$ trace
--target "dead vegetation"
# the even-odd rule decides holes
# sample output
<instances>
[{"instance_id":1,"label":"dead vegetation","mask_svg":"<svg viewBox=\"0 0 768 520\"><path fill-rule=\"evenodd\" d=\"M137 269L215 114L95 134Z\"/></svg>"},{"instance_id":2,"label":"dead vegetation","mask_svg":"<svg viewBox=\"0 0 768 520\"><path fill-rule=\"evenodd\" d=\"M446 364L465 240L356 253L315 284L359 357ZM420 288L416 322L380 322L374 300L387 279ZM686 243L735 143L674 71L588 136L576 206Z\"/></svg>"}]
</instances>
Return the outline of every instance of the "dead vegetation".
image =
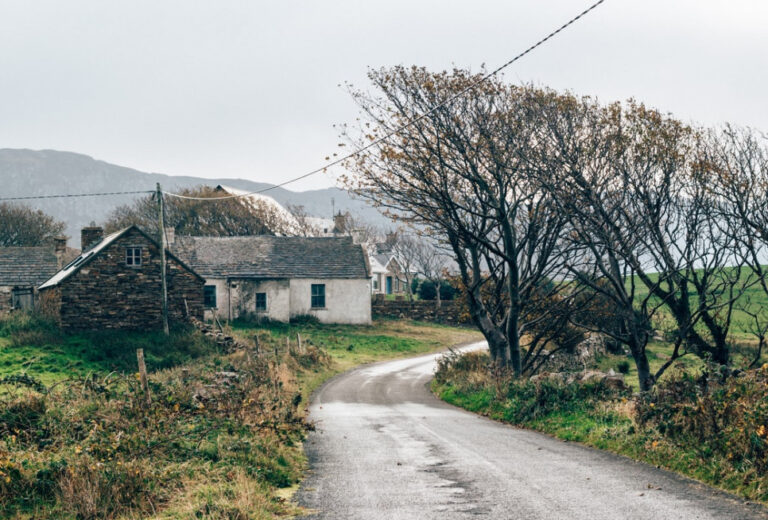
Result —
<instances>
[{"instance_id":1,"label":"dead vegetation","mask_svg":"<svg viewBox=\"0 0 768 520\"><path fill-rule=\"evenodd\" d=\"M29 377L2 380L0 416L0 515L10 518L198 518L215 519L266 518L291 512L294 507L274 495L274 489L294 485L300 477L304 458L298 448L309 425L300 413L301 397L295 378L301 370L321 368L329 363L329 357L311 344L299 351L269 348L269 354L259 355L251 348L225 354L211 343L211 354L191 363L150 374L151 404L147 405L137 374L93 374L46 386Z\"/></svg>"}]
</instances>

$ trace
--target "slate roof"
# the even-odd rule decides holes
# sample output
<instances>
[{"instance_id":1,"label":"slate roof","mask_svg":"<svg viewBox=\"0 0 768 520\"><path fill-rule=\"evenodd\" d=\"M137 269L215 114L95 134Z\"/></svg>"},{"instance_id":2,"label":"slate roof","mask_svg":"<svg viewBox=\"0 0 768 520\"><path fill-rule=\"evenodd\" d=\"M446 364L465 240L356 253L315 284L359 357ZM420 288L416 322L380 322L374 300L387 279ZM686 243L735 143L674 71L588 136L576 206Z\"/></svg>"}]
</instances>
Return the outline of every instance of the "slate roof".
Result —
<instances>
[{"instance_id":1,"label":"slate roof","mask_svg":"<svg viewBox=\"0 0 768 520\"><path fill-rule=\"evenodd\" d=\"M284 237L259 235L255 236L223 237L177 237L171 246L171 250L204 277L217 278L335 278L356 279L369 277L367 258L362 246L353 243L352 237Z\"/></svg>"},{"instance_id":2,"label":"slate roof","mask_svg":"<svg viewBox=\"0 0 768 520\"><path fill-rule=\"evenodd\" d=\"M54 271L55 274L43 280L44 282L39 288L40 290L58 285L91 261L97 255L115 241L130 231L134 230L142 235L156 246L160 245L146 233L136 226L133 225L113 233L107 236L87 250L82 253L58 272ZM185 268L200 278L200 275L190 268L182 261L174 255L166 247L167 254Z\"/></svg>"},{"instance_id":3,"label":"slate roof","mask_svg":"<svg viewBox=\"0 0 768 520\"><path fill-rule=\"evenodd\" d=\"M374 256L374 257L382 267L386 270L387 267L389 263L393 256L393 254L391 253L379 253L375 255Z\"/></svg>"},{"instance_id":4,"label":"slate roof","mask_svg":"<svg viewBox=\"0 0 768 520\"><path fill-rule=\"evenodd\" d=\"M0 247L0 286L36 286L48 279L57 272L57 260L52 246L42 247Z\"/></svg>"}]
</instances>

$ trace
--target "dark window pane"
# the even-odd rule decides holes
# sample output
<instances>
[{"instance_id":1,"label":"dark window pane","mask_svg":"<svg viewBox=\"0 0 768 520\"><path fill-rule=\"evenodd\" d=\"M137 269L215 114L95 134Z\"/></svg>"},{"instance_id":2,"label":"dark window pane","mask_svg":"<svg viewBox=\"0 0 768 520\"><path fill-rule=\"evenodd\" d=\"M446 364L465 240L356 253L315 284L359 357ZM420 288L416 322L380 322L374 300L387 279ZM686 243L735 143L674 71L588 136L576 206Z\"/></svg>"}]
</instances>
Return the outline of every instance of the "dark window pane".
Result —
<instances>
[{"instance_id":1,"label":"dark window pane","mask_svg":"<svg viewBox=\"0 0 768 520\"><path fill-rule=\"evenodd\" d=\"M256 293L255 298L255 306L256 310L266 310L267 308L267 297L266 293Z\"/></svg>"},{"instance_id":2,"label":"dark window pane","mask_svg":"<svg viewBox=\"0 0 768 520\"><path fill-rule=\"evenodd\" d=\"M204 288L204 308L217 308L216 295L216 286L210 285L206 285Z\"/></svg>"},{"instance_id":3,"label":"dark window pane","mask_svg":"<svg viewBox=\"0 0 768 520\"><path fill-rule=\"evenodd\" d=\"M126 265L135 266L141 266L141 253L142 249L139 247L127 247L126 250Z\"/></svg>"},{"instance_id":4,"label":"dark window pane","mask_svg":"<svg viewBox=\"0 0 768 520\"><path fill-rule=\"evenodd\" d=\"M325 284L311 284L311 308L325 308Z\"/></svg>"}]
</instances>

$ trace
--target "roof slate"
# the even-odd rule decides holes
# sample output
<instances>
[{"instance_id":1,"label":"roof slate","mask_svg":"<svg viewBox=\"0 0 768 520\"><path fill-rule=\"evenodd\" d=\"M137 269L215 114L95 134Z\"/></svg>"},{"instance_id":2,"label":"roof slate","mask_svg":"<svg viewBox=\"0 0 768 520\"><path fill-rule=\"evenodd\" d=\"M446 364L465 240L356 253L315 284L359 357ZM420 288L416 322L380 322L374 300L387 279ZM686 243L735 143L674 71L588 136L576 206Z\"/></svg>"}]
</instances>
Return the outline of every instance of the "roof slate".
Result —
<instances>
[{"instance_id":1,"label":"roof slate","mask_svg":"<svg viewBox=\"0 0 768 520\"><path fill-rule=\"evenodd\" d=\"M48 279L57 272L57 259L52 247L0 247L0 286L36 286Z\"/></svg>"},{"instance_id":2,"label":"roof slate","mask_svg":"<svg viewBox=\"0 0 768 520\"><path fill-rule=\"evenodd\" d=\"M146 233L136 226L132 225L123 229L106 236L99 242L95 244L89 249L83 252L58 272L54 271L55 274L43 280L44 282L38 289L45 289L56 286L78 271L85 265L107 248L114 242L131 231L139 233L159 248L159 244ZM179 259L166 247L169 255L183 267L191 272L195 275L201 278L200 274L196 272Z\"/></svg>"},{"instance_id":3,"label":"roof slate","mask_svg":"<svg viewBox=\"0 0 768 520\"><path fill-rule=\"evenodd\" d=\"M204 277L221 278L368 278L367 256L361 246L353 243L352 237L283 237L260 235L233 237L177 237L170 248L178 256Z\"/></svg>"}]
</instances>

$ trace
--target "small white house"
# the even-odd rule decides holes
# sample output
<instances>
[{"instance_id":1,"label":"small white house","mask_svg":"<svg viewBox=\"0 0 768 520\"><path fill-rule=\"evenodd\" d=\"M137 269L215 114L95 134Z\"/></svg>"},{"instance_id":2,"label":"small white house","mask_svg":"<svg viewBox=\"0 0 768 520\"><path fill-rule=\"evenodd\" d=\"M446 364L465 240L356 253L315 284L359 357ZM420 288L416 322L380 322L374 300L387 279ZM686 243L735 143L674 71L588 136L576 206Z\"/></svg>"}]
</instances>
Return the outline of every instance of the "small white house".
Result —
<instances>
[{"instance_id":1,"label":"small white house","mask_svg":"<svg viewBox=\"0 0 768 520\"><path fill-rule=\"evenodd\" d=\"M390 252L385 252L369 256L369 261L371 266L372 284L372 294L402 294L407 292L406 280L396 256Z\"/></svg>"},{"instance_id":2,"label":"small white house","mask_svg":"<svg viewBox=\"0 0 768 520\"><path fill-rule=\"evenodd\" d=\"M260 235L233 237L176 237L169 248L205 279L205 299L206 317L211 317L215 310L220 318L229 320L248 315L258 316L285 322L299 315L313 315L322 323L371 324L371 277L366 252L349 237L283 237Z\"/></svg>"}]
</instances>

